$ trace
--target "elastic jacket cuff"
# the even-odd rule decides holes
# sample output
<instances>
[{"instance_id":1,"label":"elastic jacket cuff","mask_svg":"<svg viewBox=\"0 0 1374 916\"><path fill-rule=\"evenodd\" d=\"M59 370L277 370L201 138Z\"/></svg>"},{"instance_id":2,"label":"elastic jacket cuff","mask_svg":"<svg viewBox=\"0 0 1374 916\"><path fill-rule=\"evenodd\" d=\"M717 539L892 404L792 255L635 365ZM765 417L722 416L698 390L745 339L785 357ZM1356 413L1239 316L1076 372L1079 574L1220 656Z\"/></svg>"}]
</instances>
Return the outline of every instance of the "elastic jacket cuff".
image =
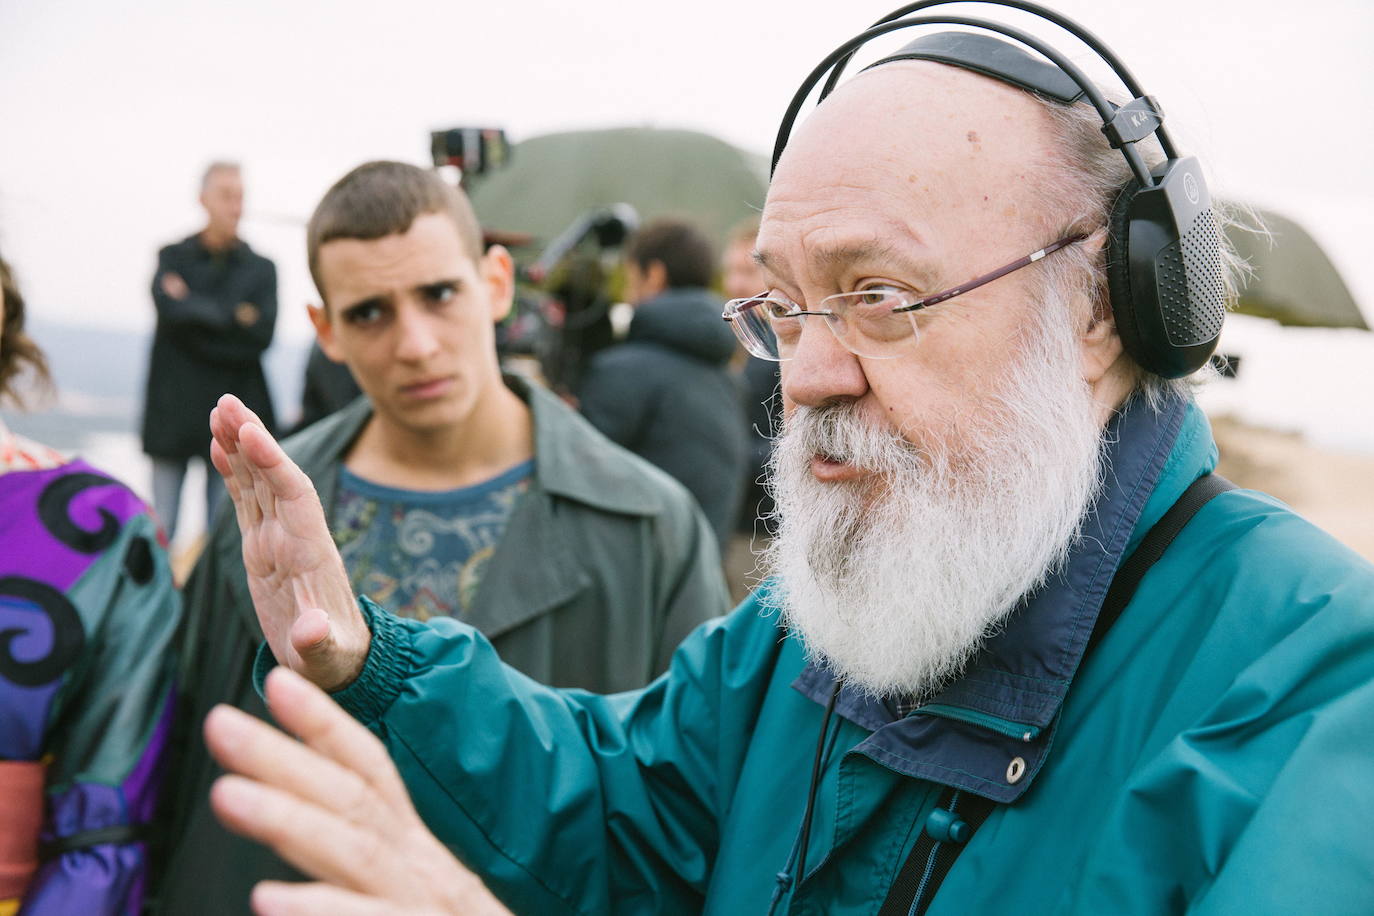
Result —
<instances>
[{"instance_id":1,"label":"elastic jacket cuff","mask_svg":"<svg viewBox=\"0 0 1374 916\"><path fill-rule=\"evenodd\" d=\"M329 695L351 715L365 725L370 726L379 721L399 693L410 668L411 635L399 620L365 596L359 596L359 607L372 635L368 653L362 671L351 684ZM278 664L269 647L264 643L260 648L254 663L253 682L259 694L264 695L265 677Z\"/></svg>"}]
</instances>

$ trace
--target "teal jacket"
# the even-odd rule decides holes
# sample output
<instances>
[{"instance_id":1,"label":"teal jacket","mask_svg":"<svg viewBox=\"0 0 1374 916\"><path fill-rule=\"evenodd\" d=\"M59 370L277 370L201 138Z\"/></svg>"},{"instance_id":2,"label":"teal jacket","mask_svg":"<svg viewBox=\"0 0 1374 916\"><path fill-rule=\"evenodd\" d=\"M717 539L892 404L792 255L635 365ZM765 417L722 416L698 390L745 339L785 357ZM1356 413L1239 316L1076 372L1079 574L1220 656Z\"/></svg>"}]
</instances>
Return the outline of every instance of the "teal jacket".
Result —
<instances>
[{"instance_id":1,"label":"teal jacket","mask_svg":"<svg viewBox=\"0 0 1374 916\"><path fill-rule=\"evenodd\" d=\"M1374 569L1267 495L1234 489L1206 504L1149 572L1119 620L1088 658L1082 652L1114 568L1191 482L1214 467L1216 454L1205 419L1193 405L1174 401L1158 413L1136 403L1109 431L1107 484L1064 571L1030 597L956 684L914 712L842 693L835 711L839 729L823 769L804 877L781 901L779 913L875 914L940 795L951 787L1000 802L958 858L928 912L934 914L1370 913L1374 903ZM728 616L700 626L678 649L668 673L643 690L606 696L547 688L506 667L479 633L459 622L404 622L363 601L375 638L363 674L335 698L383 739L429 827L519 913L764 913L797 834L830 682L755 597Z\"/></svg>"}]
</instances>

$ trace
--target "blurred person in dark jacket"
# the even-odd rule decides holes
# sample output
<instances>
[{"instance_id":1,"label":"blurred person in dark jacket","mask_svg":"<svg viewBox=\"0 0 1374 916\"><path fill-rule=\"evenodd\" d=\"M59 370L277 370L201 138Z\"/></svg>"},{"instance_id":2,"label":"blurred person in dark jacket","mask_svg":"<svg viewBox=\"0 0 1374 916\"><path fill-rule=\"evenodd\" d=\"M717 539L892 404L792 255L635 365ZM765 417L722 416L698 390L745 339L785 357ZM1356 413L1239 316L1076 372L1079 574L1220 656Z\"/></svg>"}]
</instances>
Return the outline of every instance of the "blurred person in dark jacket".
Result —
<instances>
[{"instance_id":1,"label":"blurred person in dark jacket","mask_svg":"<svg viewBox=\"0 0 1374 916\"><path fill-rule=\"evenodd\" d=\"M626 248L626 300L636 307L625 342L608 348L593 359L579 394L583 414L606 436L673 475L695 496L722 546L737 522L747 459L746 424L739 389L728 367L736 348L733 334L721 317L723 304L709 290L717 260L710 241L688 223L668 219L652 222L636 234Z\"/></svg>"},{"instance_id":2,"label":"blurred person in dark jacket","mask_svg":"<svg viewBox=\"0 0 1374 916\"><path fill-rule=\"evenodd\" d=\"M764 482L775 436L780 432L782 400L778 388L780 379L778 363L757 358L741 348L733 365L746 417L747 460L741 484L742 496L735 530L724 549L726 576L734 597L741 601L758 581L758 556L774 533L773 515L775 506ZM721 288L727 299L740 299L754 296L769 288L769 281L753 254L760 221L754 217L739 223L730 233L721 262Z\"/></svg>"},{"instance_id":3,"label":"blurred person in dark jacket","mask_svg":"<svg viewBox=\"0 0 1374 916\"><path fill-rule=\"evenodd\" d=\"M737 367L748 423L748 459L738 531L751 536L762 531L756 523L760 518L771 515L773 504L762 483L774 438L781 426L781 400L778 394L779 375L778 363L763 360L746 353L743 364ZM728 300L754 296L770 286L763 270L753 256L760 221L755 217L740 224L731 232L722 261L722 290Z\"/></svg>"},{"instance_id":4,"label":"blurred person in dark jacket","mask_svg":"<svg viewBox=\"0 0 1374 916\"><path fill-rule=\"evenodd\" d=\"M345 407L361 395L361 390L346 364L335 362L326 355L317 342L311 348L304 374L301 417L295 429L299 431Z\"/></svg>"},{"instance_id":5,"label":"blurred person in dark jacket","mask_svg":"<svg viewBox=\"0 0 1374 916\"><path fill-rule=\"evenodd\" d=\"M199 200L208 217L204 229L160 250L151 289L158 321L148 371L142 434L144 451L153 459L153 503L170 536L175 533L181 490L189 459L198 457L207 462L207 524L224 487L209 469L205 418L223 393L234 392L270 425L275 425L271 399L259 357L272 341L277 310L277 284L274 264L237 237L244 196L240 166L218 161L209 165L202 178Z\"/></svg>"}]
</instances>

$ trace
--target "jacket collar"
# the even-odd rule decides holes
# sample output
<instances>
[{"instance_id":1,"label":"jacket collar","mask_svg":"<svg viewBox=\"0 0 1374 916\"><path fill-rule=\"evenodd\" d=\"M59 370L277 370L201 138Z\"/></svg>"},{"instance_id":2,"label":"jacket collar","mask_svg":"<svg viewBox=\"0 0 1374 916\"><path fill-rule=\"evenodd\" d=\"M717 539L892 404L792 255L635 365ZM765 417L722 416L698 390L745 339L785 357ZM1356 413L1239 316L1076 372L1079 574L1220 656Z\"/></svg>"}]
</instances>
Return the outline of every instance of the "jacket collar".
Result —
<instances>
[{"instance_id":1,"label":"jacket collar","mask_svg":"<svg viewBox=\"0 0 1374 916\"><path fill-rule=\"evenodd\" d=\"M1062 571L1024 599L1003 630L991 638L960 679L912 713L844 691L835 712L874 733L855 750L900 773L941 782L1001 801L1013 801L1028 788L1048 752L1060 708L1076 672L1110 582L1122 560L1194 479L1212 470L1216 454L1205 419L1192 402L1169 398L1157 412L1137 397L1112 419L1104 437L1104 467L1108 469L1102 490L1083 522L1082 533ZM829 697L834 675L808 664L793 686L812 699L823 704ZM1012 783L1007 777L1009 762L1020 757L1025 774Z\"/></svg>"},{"instance_id":2,"label":"jacket collar","mask_svg":"<svg viewBox=\"0 0 1374 916\"><path fill-rule=\"evenodd\" d=\"M587 422L546 389L509 374L503 380L531 409L535 441L535 479L540 487L551 494L607 511L630 515L653 515L663 508L660 496L629 456L599 434ZM284 443L287 450L324 494L331 494L325 505L331 505L340 461L372 415L371 403L364 396Z\"/></svg>"},{"instance_id":3,"label":"jacket collar","mask_svg":"<svg viewBox=\"0 0 1374 916\"><path fill-rule=\"evenodd\" d=\"M231 257L252 252L251 248L242 238L237 237L225 248L213 253L205 244L201 232L196 232L184 239L182 244L192 246L197 253L204 257L211 257L218 252Z\"/></svg>"},{"instance_id":4,"label":"jacket collar","mask_svg":"<svg viewBox=\"0 0 1374 916\"><path fill-rule=\"evenodd\" d=\"M662 501L652 481L636 465L638 461L605 438L584 419L547 390L515 376L506 376L506 384L528 403L532 411L535 436L536 479L548 492L607 511L631 515L654 515L663 509Z\"/></svg>"}]
</instances>

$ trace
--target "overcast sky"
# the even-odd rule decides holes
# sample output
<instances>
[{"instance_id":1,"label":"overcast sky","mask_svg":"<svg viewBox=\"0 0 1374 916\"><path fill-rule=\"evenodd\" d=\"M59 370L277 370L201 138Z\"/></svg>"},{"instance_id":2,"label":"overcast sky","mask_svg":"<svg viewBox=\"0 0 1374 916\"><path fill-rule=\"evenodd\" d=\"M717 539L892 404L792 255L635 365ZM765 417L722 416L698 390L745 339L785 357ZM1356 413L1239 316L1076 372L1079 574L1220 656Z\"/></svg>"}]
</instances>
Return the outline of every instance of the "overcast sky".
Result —
<instances>
[{"instance_id":1,"label":"overcast sky","mask_svg":"<svg viewBox=\"0 0 1374 916\"><path fill-rule=\"evenodd\" d=\"M702 129L760 153L770 149L777 121L797 83L834 46L887 11L893 0L820 3L785 0L701 0L685 5L636 0L481 3L410 0L235 0L0 0L0 247L19 270L36 313L70 322L144 328L153 322L147 289L157 246L197 230L196 178L208 159L229 157L245 163L249 197L243 235L280 266L283 334L296 339L306 334L302 305L311 298L300 226L323 190L349 167L367 158L386 157L425 163L429 129L462 124L503 125L514 140L564 128L641 124ZM1202 155L1223 192L1295 215L1328 247L1371 320L1374 289L1370 103L1374 100L1374 4L1366 0L1152 0L1144 5L1058 0L1056 7L1081 20L1116 49L1163 104L1185 148ZM996 15L996 10L960 5L962 14Z\"/></svg>"}]
</instances>

